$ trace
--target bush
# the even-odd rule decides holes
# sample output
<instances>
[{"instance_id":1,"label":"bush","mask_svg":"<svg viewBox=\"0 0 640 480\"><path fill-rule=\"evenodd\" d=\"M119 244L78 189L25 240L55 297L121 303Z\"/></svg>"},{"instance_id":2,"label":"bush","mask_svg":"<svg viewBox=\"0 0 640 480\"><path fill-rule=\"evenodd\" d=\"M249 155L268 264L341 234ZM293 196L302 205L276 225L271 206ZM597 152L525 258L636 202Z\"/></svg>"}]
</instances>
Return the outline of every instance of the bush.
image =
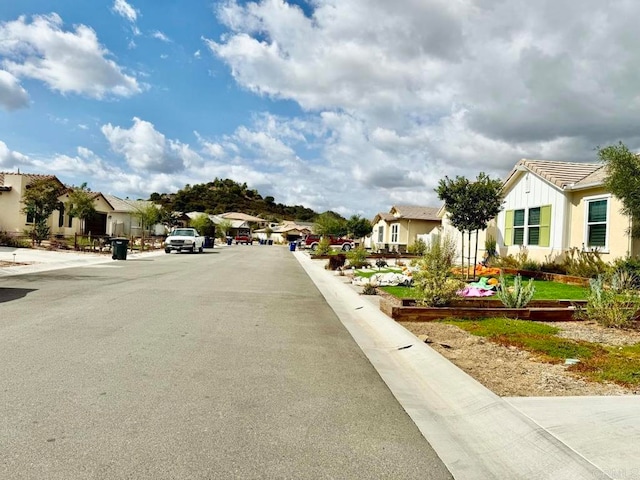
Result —
<instances>
[{"instance_id":1,"label":"bush","mask_svg":"<svg viewBox=\"0 0 640 480\"><path fill-rule=\"evenodd\" d=\"M424 255L413 263L419 268L413 273L414 284L419 294L420 303L427 306L444 306L457 296L457 291L463 287L465 283L451 277L451 269L456 252L456 243L449 237L443 237L437 236L425 249Z\"/></svg>"},{"instance_id":2,"label":"bush","mask_svg":"<svg viewBox=\"0 0 640 480\"><path fill-rule=\"evenodd\" d=\"M30 243L26 241L17 236L7 232L0 232L0 245L10 247L28 247Z\"/></svg>"},{"instance_id":3,"label":"bush","mask_svg":"<svg viewBox=\"0 0 640 480\"><path fill-rule=\"evenodd\" d=\"M338 254L330 257L327 265L327 269L332 270L337 270L341 268L345 265L346 261L346 255L344 254Z\"/></svg>"},{"instance_id":4,"label":"bush","mask_svg":"<svg viewBox=\"0 0 640 480\"><path fill-rule=\"evenodd\" d=\"M363 286L362 290L362 294L365 295L377 295L377 291L376 286L371 283L365 283Z\"/></svg>"},{"instance_id":5,"label":"bush","mask_svg":"<svg viewBox=\"0 0 640 480\"><path fill-rule=\"evenodd\" d=\"M599 276L590 280L590 292L587 298L587 304L584 310L578 313L579 317L598 322L602 326L621 328L630 326L640 308L640 297L636 291L628 290L621 293L617 293L612 289L606 288L603 276Z\"/></svg>"},{"instance_id":6,"label":"bush","mask_svg":"<svg viewBox=\"0 0 640 480\"><path fill-rule=\"evenodd\" d=\"M324 237L319 240L317 250L316 248L315 254L318 255L325 255L330 254L332 250L330 240Z\"/></svg>"},{"instance_id":7,"label":"bush","mask_svg":"<svg viewBox=\"0 0 640 480\"><path fill-rule=\"evenodd\" d=\"M618 275L620 280L624 281L628 288L640 289L640 258L636 257L628 257L623 259L622 258L616 259L612 267L614 273L611 275Z\"/></svg>"},{"instance_id":8,"label":"bush","mask_svg":"<svg viewBox=\"0 0 640 480\"><path fill-rule=\"evenodd\" d=\"M354 268L361 268L365 266L369 265L367 259L368 253L364 246L360 245L354 249L347 252L346 254L346 258L348 261L350 266Z\"/></svg>"},{"instance_id":9,"label":"bush","mask_svg":"<svg viewBox=\"0 0 640 480\"><path fill-rule=\"evenodd\" d=\"M500 288L497 292L497 296L506 308L524 308L531 300L535 292L535 287L532 279L531 278L527 284L522 285L522 279L520 275L515 275L512 287L508 287L503 274L501 272L500 277Z\"/></svg>"},{"instance_id":10,"label":"bush","mask_svg":"<svg viewBox=\"0 0 640 480\"><path fill-rule=\"evenodd\" d=\"M408 246L407 251L409 254L424 255L427 246L423 239L417 239L414 243Z\"/></svg>"},{"instance_id":11,"label":"bush","mask_svg":"<svg viewBox=\"0 0 640 480\"><path fill-rule=\"evenodd\" d=\"M567 274L587 278L594 278L607 273L609 267L601 258L600 253L596 250L589 250L585 251L573 246L567 253L563 262L563 266L565 267Z\"/></svg>"}]
</instances>

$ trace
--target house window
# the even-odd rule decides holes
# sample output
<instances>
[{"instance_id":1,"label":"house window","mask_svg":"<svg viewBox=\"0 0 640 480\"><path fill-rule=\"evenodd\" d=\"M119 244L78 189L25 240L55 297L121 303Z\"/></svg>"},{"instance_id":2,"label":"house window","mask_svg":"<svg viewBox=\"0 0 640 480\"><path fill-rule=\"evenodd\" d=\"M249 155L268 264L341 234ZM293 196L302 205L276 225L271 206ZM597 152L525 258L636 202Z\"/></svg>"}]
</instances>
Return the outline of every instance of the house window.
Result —
<instances>
[{"instance_id":1,"label":"house window","mask_svg":"<svg viewBox=\"0 0 640 480\"><path fill-rule=\"evenodd\" d=\"M540 239L540 207L538 207L529 209L528 213L527 232L527 245L539 245Z\"/></svg>"},{"instance_id":2,"label":"house window","mask_svg":"<svg viewBox=\"0 0 640 480\"><path fill-rule=\"evenodd\" d=\"M384 240L384 226L379 226L378 229L378 243L382 243Z\"/></svg>"},{"instance_id":3,"label":"house window","mask_svg":"<svg viewBox=\"0 0 640 480\"><path fill-rule=\"evenodd\" d=\"M72 227L72 223L73 217L70 213L69 215L68 218L68 227L70 228Z\"/></svg>"},{"instance_id":4,"label":"house window","mask_svg":"<svg viewBox=\"0 0 640 480\"><path fill-rule=\"evenodd\" d=\"M524 245L525 217L525 209L514 210L513 235L513 245Z\"/></svg>"},{"instance_id":5,"label":"house window","mask_svg":"<svg viewBox=\"0 0 640 480\"><path fill-rule=\"evenodd\" d=\"M65 211L64 204L62 203L60 203L58 207L59 215L58 227L63 227L64 225L64 215Z\"/></svg>"},{"instance_id":6,"label":"house window","mask_svg":"<svg viewBox=\"0 0 640 480\"><path fill-rule=\"evenodd\" d=\"M587 246L591 248L594 247L599 247L606 248L607 244L607 221L608 199L599 199L586 202L588 211L587 216Z\"/></svg>"},{"instance_id":7,"label":"house window","mask_svg":"<svg viewBox=\"0 0 640 480\"><path fill-rule=\"evenodd\" d=\"M399 224L393 224L391 227L391 243L398 243Z\"/></svg>"},{"instance_id":8,"label":"house window","mask_svg":"<svg viewBox=\"0 0 640 480\"><path fill-rule=\"evenodd\" d=\"M26 223L31 224L35 222L35 217L33 212L29 211L27 213L26 219Z\"/></svg>"},{"instance_id":9,"label":"house window","mask_svg":"<svg viewBox=\"0 0 640 480\"><path fill-rule=\"evenodd\" d=\"M537 246L546 247L550 246L551 215L551 205L542 206L525 209L509 210L505 212L504 245Z\"/></svg>"}]
</instances>

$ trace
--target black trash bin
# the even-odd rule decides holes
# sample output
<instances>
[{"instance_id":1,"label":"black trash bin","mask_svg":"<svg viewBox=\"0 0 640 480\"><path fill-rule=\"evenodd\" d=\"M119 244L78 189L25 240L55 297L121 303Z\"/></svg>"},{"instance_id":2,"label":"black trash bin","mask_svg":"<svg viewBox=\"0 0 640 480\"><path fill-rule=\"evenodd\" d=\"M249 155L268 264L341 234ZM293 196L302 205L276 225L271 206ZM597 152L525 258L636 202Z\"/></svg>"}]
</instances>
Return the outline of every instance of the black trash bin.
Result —
<instances>
[{"instance_id":1,"label":"black trash bin","mask_svg":"<svg viewBox=\"0 0 640 480\"><path fill-rule=\"evenodd\" d=\"M205 236L203 247L206 248L213 248L214 246L214 241L213 237L207 236Z\"/></svg>"},{"instance_id":2,"label":"black trash bin","mask_svg":"<svg viewBox=\"0 0 640 480\"><path fill-rule=\"evenodd\" d=\"M112 241L112 260L126 260L129 240L126 238L113 238Z\"/></svg>"}]
</instances>

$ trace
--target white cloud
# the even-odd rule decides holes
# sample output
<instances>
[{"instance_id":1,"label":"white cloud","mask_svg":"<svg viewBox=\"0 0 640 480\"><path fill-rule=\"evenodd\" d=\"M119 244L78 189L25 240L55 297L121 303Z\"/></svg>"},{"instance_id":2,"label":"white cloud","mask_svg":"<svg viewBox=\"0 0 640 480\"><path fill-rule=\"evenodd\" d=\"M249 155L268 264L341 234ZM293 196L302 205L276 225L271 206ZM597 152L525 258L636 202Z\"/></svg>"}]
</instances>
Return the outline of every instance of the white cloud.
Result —
<instances>
[{"instance_id":1,"label":"white cloud","mask_svg":"<svg viewBox=\"0 0 640 480\"><path fill-rule=\"evenodd\" d=\"M113 11L131 23L135 23L137 20L137 11L129 4L124 0L115 0L112 9Z\"/></svg>"},{"instance_id":2,"label":"white cloud","mask_svg":"<svg viewBox=\"0 0 640 480\"><path fill-rule=\"evenodd\" d=\"M63 20L56 14L35 16L30 24L24 16L14 21L0 23L0 52L3 68L17 78L29 78L42 81L52 89L64 93L76 93L99 99L112 95L126 97L141 92L142 88L134 77L123 72L122 68L109 58L109 52L99 44L96 34L92 29L84 25L77 25L74 32L62 30Z\"/></svg>"},{"instance_id":3,"label":"white cloud","mask_svg":"<svg viewBox=\"0 0 640 480\"><path fill-rule=\"evenodd\" d=\"M596 162L594 147L623 140L636 150L640 147L640 106L636 17L640 14L640 5L632 2L601 3L595 0L545 2L481 0L316 0L307 4L308 12L285 0L227 1L220 3L216 14L228 29L219 39L204 41L211 51L228 65L238 84L258 94L297 102L307 113L305 127L280 121L305 138L296 140L274 134L264 122L234 132L232 144L243 145L242 154L254 158L245 146L260 148L267 159L282 146L274 165L306 148L313 151L313 157L304 159L316 178L316 189L359 210L395 202L439 204L432 187L445 175L475 176L482 171L501 177L522 157ZM299 197L323 206L329 203L300 192ZM348 183L348 195L330 189L335 185L343 188ZM330 169L341 169L342 177L331 175Z\"/></svg>"},{"instance_id":4,"label":"white cloud","mask_svg":"<svg viewBox=\"0 0 640 480\"><path fill-rule=\"evenodd\" d=\"M171 42L170 38L168 37L163 33L159 31L155 31L152 33L152 37L156 39L160 40L164 42Z\"/></svg>"},{"instance_id":5,"label":"white cloud","mask_svg":"<svg viewBox=\"0 0 640 480\"><path fill-rule=\"evenodd\" d=\"M10 73L4 70L0 70L0 107L1 107L7 110L15 110L21 108L27 107L29 103L29 97L27 92L20 84L17 78Z\"/></svg>"},{"instance_id":6,"label":"white cloud","mask_svg":"<svg viewBox=\"0 0 640 480\"><path fill-rule=\"evenodd\" d=\"M8 147L4 142L0 140L0 167L5 170L9 170L12 171L16 170L22 166L27 166L31 164L31 160L27 156L15 151L11 151Z\"/></svg>"},{"instance_id":7,"label":"white cloud","mask_svg":"<svg viewBox=\"0 0 640 480\"><path fill-rule=\"evenodd\" d=\"M108 141L112 150L117 153L124 155L128 165L136 171L149 171L159 173L168 173L179 172L185 169L194 167L201 163L201 157L187 145L177 141L168 139L161 133L156 130L153 124L135 117L133 127L127 129L109 124L103 126L101 130Z\"/></svg>"}]
</instances>

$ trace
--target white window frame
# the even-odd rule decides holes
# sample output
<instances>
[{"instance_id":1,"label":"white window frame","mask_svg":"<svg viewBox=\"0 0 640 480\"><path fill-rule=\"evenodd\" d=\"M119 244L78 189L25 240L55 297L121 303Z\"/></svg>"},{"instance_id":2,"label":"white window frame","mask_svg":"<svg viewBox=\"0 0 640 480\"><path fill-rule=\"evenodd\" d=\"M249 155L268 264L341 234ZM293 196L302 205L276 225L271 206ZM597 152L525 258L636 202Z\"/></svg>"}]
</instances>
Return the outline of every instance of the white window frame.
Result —
<instances>
[{"instance_id":1,"label":"white window frame","mask_svg":"<svg viewBox=\"0 0 640 480\"><path fill-rule=\"evenodd\" d=\"M395 244L399 243L399 223L395 223L391 225L391 242L389 243Z\"/></svg>"},{"instance_id":2,"label":"white window frame","mask_svg":"<svg viewBox=\"0 0 640 480\"><path fill-rule=\"evenodd\" d=\"M609 242L611 213L611 202L612 194L607 194L605 195L595 195L582 198L585 205L584 211L583 250L589 250L594 251L596 250L603 253L609 253ZM588 220L589 208L590 203L596 201L601 201L603 200L607 200L606 217L605 242L605 247L595 246L591 248L588 244L589 224Z\"/></svg>"}]
</instances>

